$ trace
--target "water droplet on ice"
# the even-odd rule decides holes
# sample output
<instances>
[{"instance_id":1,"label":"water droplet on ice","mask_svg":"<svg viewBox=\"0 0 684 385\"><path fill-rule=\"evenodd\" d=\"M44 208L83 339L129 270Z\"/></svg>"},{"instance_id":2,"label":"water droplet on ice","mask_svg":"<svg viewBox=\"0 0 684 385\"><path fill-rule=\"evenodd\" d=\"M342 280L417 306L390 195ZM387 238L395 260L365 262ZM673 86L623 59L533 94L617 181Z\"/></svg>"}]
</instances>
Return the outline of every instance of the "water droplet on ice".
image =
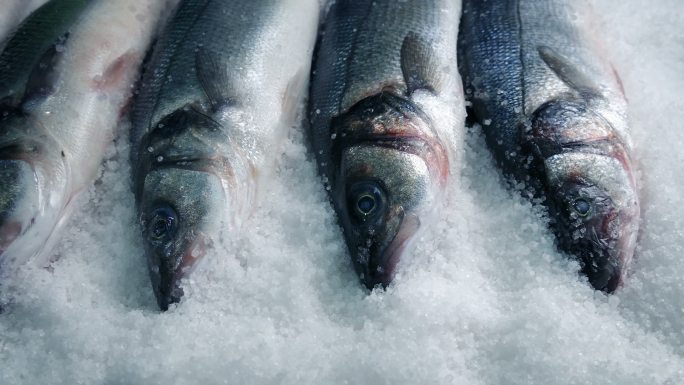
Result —
<instances>
[{"instance_id":1,"label":"water droplet on ice","mask_svg":"<svg viewBox=\"0 0 684 385\"><path fill-rule=\"evenodd\" d=\"M162 157L164 156L159 155L161 156L159 156L156 158L157 162L162 162L164 158Z\"/></svg>"},{"instance_id":2,"label":"water droplet on ice","mask_svg":"<svg viewBox=\"0 0 684 385\"><path fill-rule=\"evenodd\" d=\"M154 151L153 147L151 146L150 145L147 149L148 152L151 153Z\"/></svg>"},{"instance_id":3,"label":"water droplet on ice","mask_svg":"<svg viewBox=\"0 0 684 385\"><path fill-rule=\"evenodd\" d=\"M332 141L333 140L336 139L337 134L335 133L334 132L331 136Z\"/></svg>"}]
</instances>

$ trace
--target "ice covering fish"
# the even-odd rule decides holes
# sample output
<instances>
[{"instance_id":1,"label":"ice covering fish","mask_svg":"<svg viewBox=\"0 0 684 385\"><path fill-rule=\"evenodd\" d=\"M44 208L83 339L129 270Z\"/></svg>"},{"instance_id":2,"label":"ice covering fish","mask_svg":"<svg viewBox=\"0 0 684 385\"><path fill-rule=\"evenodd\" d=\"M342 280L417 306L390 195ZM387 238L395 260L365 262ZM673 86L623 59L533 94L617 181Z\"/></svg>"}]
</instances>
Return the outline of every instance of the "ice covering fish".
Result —
<instances>
[{"instance_id":1,"label":"ice covering fish","mask_svg":"<svg viewBox=\"0 0 684 385\"><path fill-rule=\"evenodd\" d=\"M445 186L458 170L463 126L457 107L462 105L462 91L456 64L456 39L460 9L460 1L433 0L427 1L355 1L341 0L334 3L325 18L315 59L309 103L310 137L320 171L341 225L356 270L367 287L390 284L397 264L421 229L429 226L433 214L442 201Z\"/></svg>"},{"instance_id":2,"label":"ice covering fish","mask_svg":"<svg viewBox=\"0 0 684 385\"><path fill-rule=\"evenodd\" d=\"M160 307L165 310L171 303L179 301L183 293L181 282L225 232L235 233L248 217L256 195L260 178L269 177L264 165L276 157L280 140L294 124L298 106L302 103L315 39L319 8L317 0L294 0L206 1L188 0L182 2L155 49L149 64L133 113L132 154L134 186L144 244L153 288Z\"/></svg>"},{"instance_id":3,"label":"ice covering fish","mask_svg":"<svg viewBox=\"0 0 684 385\"><path fill-rule=\"evenodd\" d=\"M634 252L640 217L638 190L626 113L626 104L620 81L613 67L602 58L600 44L596 39L600 34L591 29L591 7L585 1L541 0L476 1L465 0L459 39L459 65L466 84L466 97L472 104L472 116L482 127L489 147L505 174L524 184L523 193L548 208L550 225L555 234L559 248L577 258L590 282L596 289L613 292L622 282Z\"/></svg>"}]
</instances>

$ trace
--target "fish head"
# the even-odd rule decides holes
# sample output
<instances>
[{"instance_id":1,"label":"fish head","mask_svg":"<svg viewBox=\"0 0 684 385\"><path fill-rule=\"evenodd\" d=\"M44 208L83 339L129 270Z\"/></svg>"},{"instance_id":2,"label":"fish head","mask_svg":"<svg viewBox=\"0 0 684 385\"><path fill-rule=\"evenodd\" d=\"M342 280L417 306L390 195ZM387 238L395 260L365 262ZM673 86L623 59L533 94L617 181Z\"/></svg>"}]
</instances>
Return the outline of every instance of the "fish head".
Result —
<instances>
[{"instance_id":1,"label":"fish head","mask_svg":"<svg viewBox=\"0 0 684 385\"><path fill-rule=\"evenodd\" d=\"M393 280L396 266L425 223L429 223L436 203L441 195L448 166L444 150L440 143L428 134L427 120L404 100L391 95L380 95L352 108L346 117L336 122L339 140L336 149L339 161L331 192L333 199L355 267L365 285L370 289L378 285L385 287Z\"/></svg>"},{"instance_id":2,"label":"fish head","mask_svg":"<svg viewBox=\"0 0 684 385\"><path fill-rule=\"evenodd\" d=\"M71 198L68 194L68 171L65 161L65 154L60 145L45 129L38 120L17 111L4 112L0 122L0 129L3 134L0 143L0 177L3 181L0 185L0 261L7 266L22 262L42 252L44 247L62 216L64 208Z\"/></svg>"},{"instance_id":3,"label":"fish head","mask_svg":"<svg viewBox=\"0 0 684 385\"><path fill-rule=\"evenodd\" d=\"M420 157L397 150L378 146L361 145L348 148L343 155L343 173L338 210L352 257L364 283L371 289L378 284L386 286L392 279L396 265L404 251L415 236L421 225L421 220L433 196L430 172L427 165Z\"/></svg>"},{"instance_id":4,"label":"fish head","mask_svg":"<svg viewBox=\"0 0 684 385\"><path fill-rule=\"evenodd\" d=\"M603 155L580 153L566 153L550 157L545 162L548 173L547 202L551 218L551 222L560 249L578 258L582 266L582 271L588 278L594 288L608 292L613 292L621 282L634 252L639 223L639 207L637 194L628 174L621 163L617 159Z\"/></svg>"},{"instance_id":5,"label":"fish head","mask_svg":"<svg viewBox=\"0 0 684 385\"><path fill-rule=\"evenodd\" d=\"M167 310L170 304L178 302L184 293L180 281L191 272L213 244L218 234L223 213L227 210L227 203L220 179L213 173L201 170L172 167L160 167L147 173L140 199L140 219L143 241L153 288L159 307L163 310Z\"/></svg>"},{"instance_id":6,"label":"fish head","mask_svg":"<svg viewBox=\"0 0 684 385\"><path fill-rule=\"evenodd\" d=\"M550 225L555 234L559 249L577 258L591 285L598 290L613 292L621 284L634 253L639 226L640 212L638 190L628 151L608 121L584 103L565 102L551 103L539 110L530 133L535 148L533 164L537 164L537 176L550 217Z\"/></svg>"}]
</instances>

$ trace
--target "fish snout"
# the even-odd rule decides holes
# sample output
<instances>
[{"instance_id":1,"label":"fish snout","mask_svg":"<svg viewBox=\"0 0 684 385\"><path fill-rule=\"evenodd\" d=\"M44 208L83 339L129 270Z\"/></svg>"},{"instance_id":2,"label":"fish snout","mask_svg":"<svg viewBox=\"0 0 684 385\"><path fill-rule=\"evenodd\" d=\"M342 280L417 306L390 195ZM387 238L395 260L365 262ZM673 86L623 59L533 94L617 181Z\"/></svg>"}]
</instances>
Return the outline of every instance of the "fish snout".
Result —
<instances>
[{"instance_id":1,"label":"fish snout","mask_svg":"<svg viewBox=\"0 0 684 385\"><path fill-rule=\"evenodd\" d=\"M173 209L169 207L162 206L154 210L151 217L143 222L146 253L148 261L148 267L153 288L160 309L166 311L171 304L179 302L184 293L182 288L181 281L190 274L198 262L206 253L209 244L208 237L200 231L184 232L179 224L177 215Z\"/></svg>"},{"instance_id":2,"label":"fish snout","mask_svg":"<svg viewBox=\"0 0 684 385\"><path fill-rule=\"evenodd\" d=\"M579 258L581 265L581 272L588 278L589 282L595 289L611 293L615 291L621 282L623 265L620 261L618 249L612 248L607 248L606 246L595 243L590 243L585 247L578 250L574 254Z\"/></svg>"},{"instance_id":3,"label":"fish snout","mask_svg":"<svg viewBox=\"0 0 684 385\"><path fill-rule=\"evenodd\" d=\"M157 248L148 249L148 266L154 292L160 309L166 311L171 304L179 302L184 293L181 284L182 279L188 276L194 268L199 260L205 255L208 247L207 240L201 233L195 239L189 240L182 247L179 251L174 250L172 244Z\"/></svg>"},{"instance_id":4,"label":"fish snout","mask_svg":"<svg viewBox=\"0 0 684 385\"><path fill-rule=\"evenodd\" d=\"M632 226L631 222L626 220L625 215L615 210L608 210L593 222L583 227L579 237L576 232L568 241L561 243L561 249L576 257L581 265L581 273L587 277L590 283L595 289L610 293L614 292L622 283L630 259L634 252L636 233L636 227Z\"/></svg>"},{"instance_id":5,"label":"fish snout","mask_svg":"<svg viewBox=\"0 0 684 385\"><path fill-rule=\"evenodd\" d=\"M153 289L158 305L161 310L167 310L170 304L179 302L183 294L183 291L179 284L180 277L176 274L176 267L177 263L174 253L170 251L158 250L148 250L147 254L149 271L151 281Z\"/></svg>"},{"instance_id":6,"label":"fish snout","mask_svg":"<svg viewBox=\"0 0 684 385\"><path fill-rule=\"evenodd\" d=\"M401 214L387 220L383 230L367 232L366 236L360 238L354 259L362 283L370 290L378 286L385 288L391 283L395 275L396 267L420 228L420 221L416 215L407 215Z\"/></svg>"}]
</instances>

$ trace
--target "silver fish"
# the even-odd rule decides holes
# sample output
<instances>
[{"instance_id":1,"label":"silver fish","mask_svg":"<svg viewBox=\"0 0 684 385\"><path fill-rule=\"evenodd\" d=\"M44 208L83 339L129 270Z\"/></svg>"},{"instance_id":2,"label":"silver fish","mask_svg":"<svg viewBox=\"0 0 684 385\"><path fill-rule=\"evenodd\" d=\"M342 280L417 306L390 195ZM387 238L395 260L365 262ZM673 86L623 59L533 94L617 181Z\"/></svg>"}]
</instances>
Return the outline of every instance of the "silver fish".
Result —
<instances>
[{"instance_id":1,"label":"silver fish","mask_svg":"<svg viewBox=\"0 0 684 385\"><path fill-rule=\"evenodd\" d=\"M466 97L472 104L472 118L482 125L488 145L505 174L526 185L525 193L540 200L548 209L551 227L555 234L559 248L577 258L594 289L613 292L623 280L635 249L640 217L638 188L626 113L626 103L620 81L614 69L601 55L602 51L595 38L600 33L592 33L590 7L583 1L549 0L523 0L485 1L465 0L459 40L459 66L466 85Z\"/></svg>"},{"instance_id":2,"label":"silver fish","mask_svg":"<svg viewBox=\"0 0 684 385\"><path fill-rule=\"evenodd\" d=\"M53 0L34 12L9 39L0 57L0 178L3 182L0 186L0 263L5 270L49 249L49 245L68 216L74 196L90 185L100 165L106 146L110 143L123 106L131 94L131 88L152 35L156 14L160 13L164 1Z\"/></svg>"},{"instance_id":3,"label":"silver fish","mask_svg":"<svg viewBox=\"0 0 684 385\"><path fill-rule=\"evenodd\" d=\"M274 159L279 143L289 127L294 125L297 108L302 103L315 40L319 8L317 0L266 0L232 1L186 0L181 3L154 51L134 108L132 143L132 157L134 186L143 238L153 289L161 309L166 310L171 303L178 302L183 294L181 282L219 239L223 230L237 231L241 222L248 218L260 179L268 175L268 166Z\"/></svg>"},{"instance_id":4,"label":"silver fish","mask_svg":"<svg viewBox=\"0 0 684 385\"><path fill-rule=\"evenodd\" d=\"M30 14L37 8L44 4L47 0L4 0L0 6L0 51L4 45L5 37L12 32L16 27L19 24Z\"/></svg>"},{"instance_id":5,"label":"silver fish","mask_svg":"<svg viewBox=\"0 0 684 385\"><path fill-rule=\"evenodd\" d=\"M388 285L393 278L397 264L421 229L427 227L442 200L448 180L458 167L463 125L456 107L463 97L456 62L456 41L461 2L451 0L365 1L339 0L331 6L323 25L314 64L309 104L310 135L319 170L338 216L355 267L363 283L369 288Z\"/></svg>"}]
</instances>

